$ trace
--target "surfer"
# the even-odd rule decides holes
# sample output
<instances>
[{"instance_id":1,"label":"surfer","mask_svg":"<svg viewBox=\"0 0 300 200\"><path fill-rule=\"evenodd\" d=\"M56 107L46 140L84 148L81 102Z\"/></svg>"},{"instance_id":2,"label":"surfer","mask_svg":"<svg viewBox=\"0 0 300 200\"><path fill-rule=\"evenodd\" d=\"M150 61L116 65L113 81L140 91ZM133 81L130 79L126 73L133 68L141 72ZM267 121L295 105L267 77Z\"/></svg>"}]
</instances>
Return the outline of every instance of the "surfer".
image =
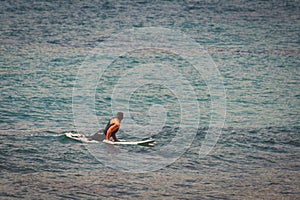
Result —
<instances>
[{"instance_id":1,"label":"surfer","mask_svg":"<svg viewBox=\"0 0 300 200\"><path fill-rule=\"evenodd\" d=\"M95 141L108 143L110 144L114 144L121 145L119 144L131 145L135 145L152 146L155 144L155 140L151 138L139 141L119 141L116 136L116 134L120 128L120 124L123 119L123 114L122 112L118 112L115 118L112 118L107 124L105 129L100 130L92 136L86 136L76 133L69 132L65 134L67 137L83 142L95 142ZM111 136L113 138L114 142L110 141Z\"/></svg>"},{"instance_id":2,"label":"surfer","mask_svg":"<svg viewBox=\"0 0 300 200\"><path fill-rule=\"evenodd\" d=\"M88 137L90 139L88 140L92 140L103 141L104 139L106 140L110 140L111 137L113 137L114 141L119 141L116 136L116 134L120 127L120 124L123 118L123 114L122 112L118 112L115 118L111 119L107 124L105 129L104 130L102 129L100 130L92 136Z\"/></svg>"},{"instance_id":3,"label":"surfer","mask_svg":"<svg viewBox=\"0 0 300 200\"><path fill-rule=\"evenodd\" d=\"M113 138L115 142L119 141L116 136L116 134L120 127L120 124L123 118L123 114L122 112L118 112L115 118L111 119L108 123L104 131L105 137L106 140L110 140L111 136Z\"/></svg>"}]
</instances>

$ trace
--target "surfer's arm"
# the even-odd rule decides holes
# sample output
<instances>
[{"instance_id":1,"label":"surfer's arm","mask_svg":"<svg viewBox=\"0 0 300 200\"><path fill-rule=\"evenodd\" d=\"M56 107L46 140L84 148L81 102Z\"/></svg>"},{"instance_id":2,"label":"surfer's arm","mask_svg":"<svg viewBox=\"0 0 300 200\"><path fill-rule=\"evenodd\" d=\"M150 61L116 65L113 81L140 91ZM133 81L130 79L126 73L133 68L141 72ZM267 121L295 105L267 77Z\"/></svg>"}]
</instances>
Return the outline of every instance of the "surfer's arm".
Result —
<instances>
[{"instance_id":1,"label":"surfer's arm","mask_svg":"<svg viewBox=\"0 0 300 200\"><path fill-rule=\"evenodd\" d=\"M115 134L118 130L120 126L119 124L115 124L111 126L107 131L106 136L106 140L109 140L111 136L113 137L114 141L118 141Z\"/></svg>"}]
</instances>

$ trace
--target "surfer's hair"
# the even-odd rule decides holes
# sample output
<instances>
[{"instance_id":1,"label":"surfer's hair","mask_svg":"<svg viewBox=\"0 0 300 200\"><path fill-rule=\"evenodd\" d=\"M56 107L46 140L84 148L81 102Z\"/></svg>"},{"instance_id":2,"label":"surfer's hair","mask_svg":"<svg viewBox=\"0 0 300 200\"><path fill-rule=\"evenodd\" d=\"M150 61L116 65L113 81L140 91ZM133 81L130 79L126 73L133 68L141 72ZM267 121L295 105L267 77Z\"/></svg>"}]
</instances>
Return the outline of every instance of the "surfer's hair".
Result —
<instances>
[{"instance_id":1,"label":"surfer's hair","mask_svg":"<svg viewBox=\"0 0 300 200\"><path fill-rule=\"evenodd\" d=\"M123 118L123 112L118 112L116 116L118 119L122 120Z\"/></svg>"}]
</instances>

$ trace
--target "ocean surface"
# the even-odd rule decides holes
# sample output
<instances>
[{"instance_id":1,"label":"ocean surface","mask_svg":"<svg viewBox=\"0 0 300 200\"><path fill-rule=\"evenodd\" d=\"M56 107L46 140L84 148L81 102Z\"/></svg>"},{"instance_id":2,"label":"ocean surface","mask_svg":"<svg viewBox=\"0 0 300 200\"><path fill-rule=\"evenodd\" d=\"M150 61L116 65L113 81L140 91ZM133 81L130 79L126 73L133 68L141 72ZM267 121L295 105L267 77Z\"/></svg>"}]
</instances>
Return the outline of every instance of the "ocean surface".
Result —
<instances>
[{"instance_id":1,"label":"ocean surface","mask_svg":"<svg viewBox=\"0 0 300 200\"><path fill-rule=\"evenodd\" d=\"M300 128L299 124L300 92L299 70L300 64L300 5L298 0L278 1L249 0L149 1L57 1L45 0L37 1L10 0L0 2L0 75L1 85L0 108L0 199L249 199L300 199ZM124 112L125 116L117 136L121 139L130 141L152 138L157 142L154 147L80 143L65 136L65 132L77 132L88 136L105 127L107 121L120 111Z\"/></svg>"}]
</instances>

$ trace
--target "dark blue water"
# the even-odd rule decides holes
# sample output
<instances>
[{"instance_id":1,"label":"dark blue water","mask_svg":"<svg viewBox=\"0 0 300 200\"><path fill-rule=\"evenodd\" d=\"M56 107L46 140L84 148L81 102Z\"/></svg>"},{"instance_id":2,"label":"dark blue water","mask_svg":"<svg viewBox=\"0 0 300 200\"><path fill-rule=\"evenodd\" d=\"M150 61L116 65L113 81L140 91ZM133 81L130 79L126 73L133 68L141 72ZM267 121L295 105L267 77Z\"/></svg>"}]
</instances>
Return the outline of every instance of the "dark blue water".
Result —
<instances>
[{"instance_id":1,"label":"dark blue water","mask_svg":"<svg viewBox=\"0 0 300 200\"><path fill-rule=\"evenodd\" d=\"M102 199L106 198L123 199L299 199L300 142L299 129L299 52L300 10L298 1L229 1L137 1L97 1L4 1L0 5L1 25L0 70L1 78L0 117L1 199L23 198L28 199ZM112 147L102 144L83 144L64 137L64 132L75 131L89 135L104 127L108 120L120 109L126 113L118 135L121 139L134 140L152 137L157 141L155 147L129 146ZM192 63L204 59L203 63L210 63L202 50L192 51L197 45L208 54L215 64L199 69ZM213 149L203 156L202 146L213 142ZM109 65L104 68L107 58L120 50L124 53L109 59ZM153 47L172 44L173 51ZM207 69L215 70L209 77Z\"/></svg>"}]
</instances>

